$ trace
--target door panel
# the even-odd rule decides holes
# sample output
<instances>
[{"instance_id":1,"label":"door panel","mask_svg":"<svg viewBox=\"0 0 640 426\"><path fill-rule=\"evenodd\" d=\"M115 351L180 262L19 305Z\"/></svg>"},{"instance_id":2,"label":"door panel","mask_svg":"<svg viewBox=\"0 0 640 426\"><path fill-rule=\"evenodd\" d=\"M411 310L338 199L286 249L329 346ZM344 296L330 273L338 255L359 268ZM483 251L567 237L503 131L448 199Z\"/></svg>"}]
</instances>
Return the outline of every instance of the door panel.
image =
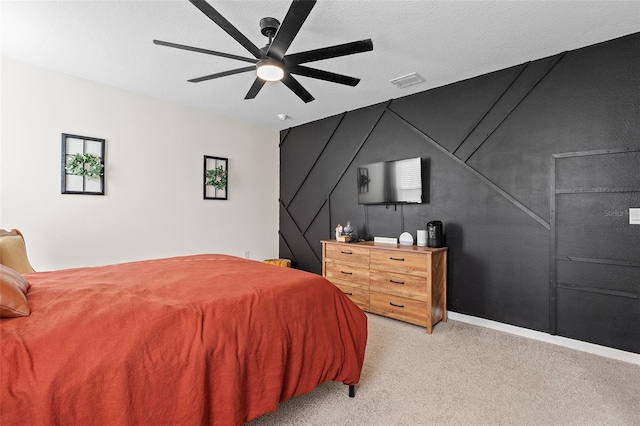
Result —
<instances>
[{"instance_id":1,"label":"door panel","mask_svg":"<svg viewBox=\"0 0 640 426\"><path fill-rule=\"evenodd\" d=\"M550 331L555 334L634 352L640 352L640 225L629 225L629 208L640 208L640 151L616 150L583 152L554 155L551 162L551 204L550 273Z\"/></svg>"}]
</instances>

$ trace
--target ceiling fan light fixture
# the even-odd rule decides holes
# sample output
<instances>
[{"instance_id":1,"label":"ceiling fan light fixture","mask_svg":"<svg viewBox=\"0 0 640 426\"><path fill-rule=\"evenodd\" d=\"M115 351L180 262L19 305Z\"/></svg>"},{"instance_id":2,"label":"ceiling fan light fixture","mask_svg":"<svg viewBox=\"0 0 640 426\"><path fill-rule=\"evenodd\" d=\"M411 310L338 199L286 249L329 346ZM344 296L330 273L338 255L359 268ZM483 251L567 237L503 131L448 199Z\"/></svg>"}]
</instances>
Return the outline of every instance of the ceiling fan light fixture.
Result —
<instances>
[{"instance_id":1,"label":"ceiling fan light fixture","mask_svg":"<svg viewBox=\"0 0 640 426\"><path fill-rule=\"evenodd\" d=\"M284 70L282 66L278 61L267 59L258 61L256 69L257 75L260 79L267 81L280 81L284 76Z\"/></svg>"}]
</instances>

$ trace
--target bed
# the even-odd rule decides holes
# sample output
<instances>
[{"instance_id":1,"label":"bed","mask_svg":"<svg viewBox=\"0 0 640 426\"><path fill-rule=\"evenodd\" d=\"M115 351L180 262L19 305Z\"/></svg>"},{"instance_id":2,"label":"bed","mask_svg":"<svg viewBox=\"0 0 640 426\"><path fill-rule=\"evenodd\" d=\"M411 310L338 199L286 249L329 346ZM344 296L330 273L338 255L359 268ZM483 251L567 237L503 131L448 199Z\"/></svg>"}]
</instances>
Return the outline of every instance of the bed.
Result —
<instances>
[{"instance_id":1,"label":"bed","mask_svg":"<svg viewBox=\"0 0 640 426\"><path fill-rule=\"evenodd\" d=\"M318 275L225 255L207 254L143 261L96 267L24 274L30 285L27 295L30 316L0 319L0 424L110 424L239 425L276 409L279 402L312 390L325 381L336 381L352 386L358 383L364 359L367 334L367 317L340 290Z\"/></svg>"}]
</instances>

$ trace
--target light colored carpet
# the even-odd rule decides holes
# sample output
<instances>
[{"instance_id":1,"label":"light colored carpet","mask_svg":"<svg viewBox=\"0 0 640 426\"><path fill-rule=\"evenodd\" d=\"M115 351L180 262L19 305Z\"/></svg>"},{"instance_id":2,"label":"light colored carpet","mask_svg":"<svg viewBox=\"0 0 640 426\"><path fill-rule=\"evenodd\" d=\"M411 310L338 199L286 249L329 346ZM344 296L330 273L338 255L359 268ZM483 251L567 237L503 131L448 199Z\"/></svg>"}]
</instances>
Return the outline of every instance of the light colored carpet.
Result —
<instances>
[{"instance_id":1,"label":"light colored carpet","mask_svg":"<svg viewBox=\"0 0 640 426\"><path fill-rule=\"evenodd\" d=\"M294 398L281 404L276 412L264 415L248 424L252 426L291 425L586 425L640 425L640 366L452 320L437 324L431 336L423 328L368 313L369 323L369 338L361 380L356 389L356 398L348 398L348 387L340 383L325 383L312 392Z\"/></svg>"}]
</instances>

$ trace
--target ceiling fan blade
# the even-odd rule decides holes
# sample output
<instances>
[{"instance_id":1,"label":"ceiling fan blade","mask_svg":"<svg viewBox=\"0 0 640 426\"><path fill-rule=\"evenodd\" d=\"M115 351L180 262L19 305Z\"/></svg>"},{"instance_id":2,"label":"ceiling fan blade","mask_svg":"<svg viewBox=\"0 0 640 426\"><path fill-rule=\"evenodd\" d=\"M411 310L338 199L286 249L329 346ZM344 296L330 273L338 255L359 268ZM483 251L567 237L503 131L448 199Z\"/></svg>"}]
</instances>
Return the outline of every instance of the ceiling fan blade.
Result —
<instances>
[{"instance_id":1,"label":"ceiling fan blade","mask_svg":"<svg viewBox=\"0 0 640 426\"><path fill-rule=\"evenodd\" d=\"M294 77L287 73L281 81L301 99L306 103L313 101L314 97L297 81Z\"/></svg>"},{"instance_id":2,"label":"ceiling fan blade","mask_svg":"<svg viewBox=\"0 0 640 426\"><path fill-rule=\"evenodd\" d=\"M238 60L253 63L257 63L257 59L252 58L248 58L226 53L204 49L190 46L183 45L175 43L158 40L153 40L153 43L159 45L175 48L185 50L196 52Z\"/></svg>"},{"instance_id":3,"label":"ceiling fan blade","mask_svg":"<svg viewBox=\"0 0 640 426\"><path fill-rule=\"evenodd\" d=\"M373 44L371 39L364 40L353 42L317 49L284 56L284 63L288 66L332 58L364 52L373 50Z\"/></svg>"},{"instance_id":4,"label":"ceiling fan blade","mask_svg":"<svg viewBox=\"0 0 640 426\"><path fill-rule=\"evenodd\" d=\"M264 58L265 56L259 48L257 47L248 39L234 26L215 9L210 4L203 0L188 0L213 21L232 37L246 49L257 58Z\"/></svg>"},{"instance_id":5,"label":"ceiling fan blade","mask_svg":"<svg viewBox=\"0 0 640 426\"><path fill-rule=\"evenodd\" d=\"M256 77L255 81L254 82L244 99L246 100L249 99L254 99L265 83L265 82L266 81Z\"/></svg>"},{"instance_id":6,"label":"ceiling fan blade","mask_svg":"<svg viewBox=\"0 0 640 426\"><path fill-rule=\"evenodd\" d=\"M302 66L294 66L289 68L288 67L288 71L293 74L305 76L335 83L342 84L354 87L360 82L360 79L348 76L308 67Z\"/></svg>"},{"instance_id":7,"label":"ceiling fan blade","mask_svg":"<svg viewBox=\"0 0 640 426\"><path fill-rule=\"evenodd\" d=\"M282 60L287 50L315 5L316 0L294 0L291 5L271 44L267 53L268 56L277 60Z\"/></svg>"},{"instance_id":8,"label":"ceiling fan blade","mask_svg":"<svg viewBox=\"0 0 640 426\"><path fill-rule=\"evenodd\" d=\"M250 67L246 67L217 73L201 77L188 80L190 82L200 82L226 76L237 74L250 71L255 71L256 67L251 65Z\"/></svg>"}]
</instances>

